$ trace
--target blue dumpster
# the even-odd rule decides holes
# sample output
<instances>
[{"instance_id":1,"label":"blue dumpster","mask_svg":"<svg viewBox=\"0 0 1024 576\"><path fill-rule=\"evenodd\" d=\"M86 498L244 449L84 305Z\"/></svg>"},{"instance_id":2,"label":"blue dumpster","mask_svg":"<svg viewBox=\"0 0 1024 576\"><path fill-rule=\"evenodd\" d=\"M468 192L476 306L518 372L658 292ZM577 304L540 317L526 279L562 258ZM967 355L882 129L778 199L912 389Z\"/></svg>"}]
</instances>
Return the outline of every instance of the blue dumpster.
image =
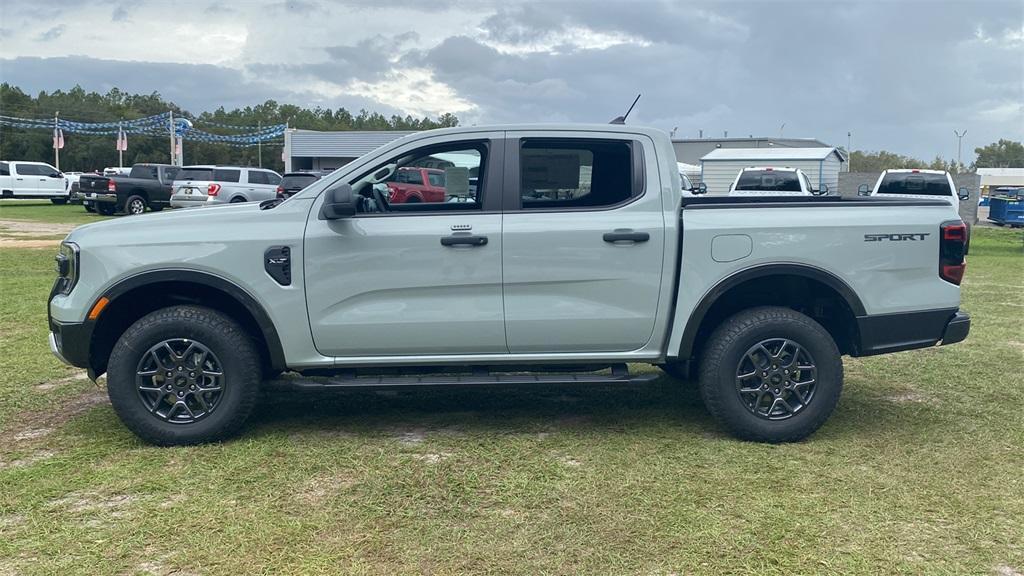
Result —
<instances>
[{"instance_id":1,"label":"blue dumpster","mask_svg":"<svg viewBox=\"0 0 1024 576\"><path fill-rule=\"evenodd\" d=\"M999 225L1008 225L1013 227L1024 226L1024 188L997 188L990 198L989 214L988 219Z\"/></svg>"}]
</instances>

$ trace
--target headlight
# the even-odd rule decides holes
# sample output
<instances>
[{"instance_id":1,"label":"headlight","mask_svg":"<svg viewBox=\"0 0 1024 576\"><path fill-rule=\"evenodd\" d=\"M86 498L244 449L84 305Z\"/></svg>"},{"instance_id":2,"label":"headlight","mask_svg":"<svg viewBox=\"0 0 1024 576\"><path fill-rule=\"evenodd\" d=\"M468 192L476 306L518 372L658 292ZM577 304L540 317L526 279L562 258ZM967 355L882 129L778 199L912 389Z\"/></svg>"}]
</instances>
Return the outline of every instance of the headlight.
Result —
<instances>
[{"instance_id":1,"label":"headlight","mask_svg":"<svg viewBox=\"0 0 1024 576\"><path fill-rule=\"evenodd\" d=\"M78 280L79 266L79 247L75 244L71 242L63 242L55 259L56 263L57 281L58 285L56 289L58 293L66 295L71 292Z\"/></svg>"}]
</instances>

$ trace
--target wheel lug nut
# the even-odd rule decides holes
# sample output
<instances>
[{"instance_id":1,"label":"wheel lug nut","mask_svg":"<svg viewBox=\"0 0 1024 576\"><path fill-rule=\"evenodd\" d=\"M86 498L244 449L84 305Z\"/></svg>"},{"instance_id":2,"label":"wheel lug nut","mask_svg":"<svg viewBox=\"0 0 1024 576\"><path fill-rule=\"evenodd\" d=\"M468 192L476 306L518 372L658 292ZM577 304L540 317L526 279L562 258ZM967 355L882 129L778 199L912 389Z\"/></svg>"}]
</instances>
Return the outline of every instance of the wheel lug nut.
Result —
<instances>
[{"instance_id":1,"label":"wheel lug nut","mask_svg":"<svg viewBox=\"0 0 1024 576\"><path fill-rule=\"evenodd\" d=\"M196 388L196 386L195 385L191 385L190 388L190 390L195 390Z\"/></svg>"},{"instance_id":2,"label":"wheel lug nut","mask_svg":"<svg viewBox=\"0 0 1024 576\"><path fill-rule=\"evenodd\" d=\"M178 397L182 397L184 396L184 392L180 391L177 394Z\"/></svg>"},{"instance_id":3,"label":"wheel lug nut","mask_svg":"<svg viewBox=\"0 0 1024 576\"><path fill-rule=\"evenodd\" d=\"M183 371L183 367L182 366L178 366L177 369L178 372Z\"/></svg>"},{"instance_id":4,"label":"wheel lug nut","mask_svg":"<svg viewBox=\"0 0 1024 576\"><path fill-rule=\"evenodd\" d=\"M170 377L174 374L170 371L167 371L166 374L167 377Z\"/></svg>"},{"instance_id":5,"label":"wheel lug nut","mask_svg":"<svg viewBox=\"0 0 1024 576\"><path fill-rule=\"evenodd\" d=\"M195 372L190 372L189 375L190 377L194 378L195 376Z\"/></svg>"},{"instance_id":6,"label":"wheel lug nut","mask_svg":"<svg viewBox=\"0 0 1024 576\"><path fill-rule=\"evenodd\" d=\"M168 384L166 387L167 390L171 390L172 389L172 385Z\"/></svg>"}]
</instances>

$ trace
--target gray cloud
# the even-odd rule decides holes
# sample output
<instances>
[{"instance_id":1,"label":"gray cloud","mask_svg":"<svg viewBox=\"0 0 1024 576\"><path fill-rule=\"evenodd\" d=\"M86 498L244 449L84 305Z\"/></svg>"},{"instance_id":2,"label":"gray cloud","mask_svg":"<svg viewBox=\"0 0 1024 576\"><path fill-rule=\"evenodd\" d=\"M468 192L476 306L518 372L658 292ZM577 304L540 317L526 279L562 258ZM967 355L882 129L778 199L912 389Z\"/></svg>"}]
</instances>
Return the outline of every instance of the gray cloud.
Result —
<instances>
[{"instance_id":1,"label":"gray cloud","mask_svg":"<svg viewBox=\"0 0 1024 576\"><path fill-rule=\"evenodd\" d=\"M66 25L60 24L62 25L55 26L43 32L36 37L37 41L44 42L54 40L63 35L66 29Z\"/></svg>"},{"instance_id":2,"label":"gray cloud","mask_svg":"<svg viewBox=\"0 0 1024 576\"><path fill-rule=\"evenodd\" d=\"M254 104L268 98L308 105L364 107L385 113L400 112L368 97L336 95L337 88L353 81L373 84L382 94L415 94L424 87L398 83L395 69L422 68L476 108L460 115L466 122L605 121L623 112L637 92L645 94L629 120L693 136L702 128L706 135L776 135L785 122L785 135L816 137L842 145L851 130L855 148L891 150L926 158L956 153L951 130L970 129L966 150L1005 137L1024 140L1024 4L1017 0L834 3L799 1L756 2L588 1L467 3L449 0L429 4L404 0L382 6L375 0L355 0L343 3L308 0L270 0L230 15L250 33L240 57L228 67L115 61L80 57L33 59L31 51L3 61L3 79L29 90L66 88L77 83L94 90L113 86L145 94L155 90L193 111ZM27 16L35 5L27 0L10 0L6 13ZM157 4L131 8L134 19L150 18ZM68 54L90 53L87 38L68 47ZM210 8L210 19L224 14L205 0L197 9ZM5 23L11 37L25 34L15 24ZM279 57L274 49L287 41L288 58ZM118 14L129 6L117 0L108 4ZM59 11L54 25L78 26L76 20L61 21ZM174 6L167 3L167 21L175 21ZM83 0L62 0L69 10ZM131 45L126 38L124 56L131 58ZM58 36L48 46L69 41Z\"/></svg>"}]
</instances>

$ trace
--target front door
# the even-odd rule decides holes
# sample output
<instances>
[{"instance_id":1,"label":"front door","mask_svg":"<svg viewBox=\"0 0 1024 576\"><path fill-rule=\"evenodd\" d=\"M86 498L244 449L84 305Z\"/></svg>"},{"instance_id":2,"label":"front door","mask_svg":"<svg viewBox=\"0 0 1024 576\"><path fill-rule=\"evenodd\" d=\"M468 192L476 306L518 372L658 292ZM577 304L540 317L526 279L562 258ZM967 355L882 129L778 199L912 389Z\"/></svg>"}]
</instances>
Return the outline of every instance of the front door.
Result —
<instances>
[{"instance_id":1,"label":"front door","mask_svg":"<svg viewBox=\"0 0 1024 576\"><path fill-rule=\"evenodd\" d=\"M359 211L354 217L337 220L319 219L323 194L315 201L307 226L304 251L305 280L309 319L317 349L323 354L334 357L489 354L507 353L502 302L500 179L502 159L500 133L482 133L470 141L440 137L399 148L388 160L345 177L360 197ZM434 202L388 204L387 177L402 167L432 166L446 171L446 196ZM486 174L483 183L470 193L469 174Z\"/></svg>"},{"instance_id":2,"label":"front door","mask_svg":"<svg viewBox=\"0 0 1024 576\"><path fill-rule=\"evenodd\" d=\"M510 174L504 196L503 265L506 333L511 353L578 352L620 352L640 349L651 339L658 310L665 246L664 215L659 188L659 173L654 168L654 147L649 138L625 134L616 138L587 139L587 133L566 133L562 139L543 133L509 133L506 169Z\"/></svg>"}]
</instances>

